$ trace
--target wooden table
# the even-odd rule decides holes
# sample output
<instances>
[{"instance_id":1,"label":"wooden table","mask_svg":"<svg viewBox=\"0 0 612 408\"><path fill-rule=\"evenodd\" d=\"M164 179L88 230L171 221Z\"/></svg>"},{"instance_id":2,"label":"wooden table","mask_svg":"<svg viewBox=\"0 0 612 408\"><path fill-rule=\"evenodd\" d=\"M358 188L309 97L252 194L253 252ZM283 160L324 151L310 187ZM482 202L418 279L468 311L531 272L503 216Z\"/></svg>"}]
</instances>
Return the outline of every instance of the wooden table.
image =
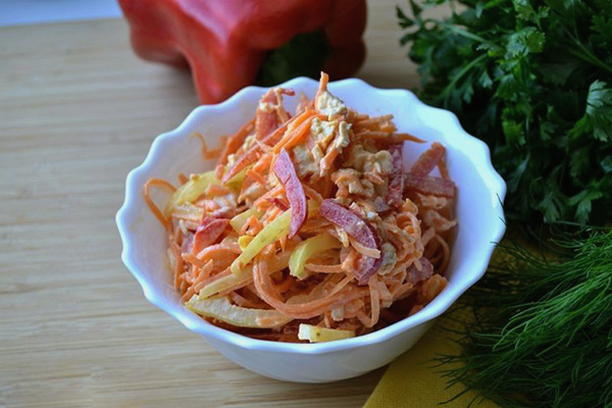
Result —
<instances>
[{"instance_id":1,"label":"wooden table","mask_svg":"<svg viewBox=\"0 0 612 408\"><path fill-rule=\"evenodd\" d=\"M131 52L126 25L121 19L83 22L0 28L0 314L0 406L17 407L237 407L338 407L362 405L377 382L383 370L355 379L324 385L293 384L270 380L247 371L220 356L198 336L150 304L143 297L140 288L120 261L120 242L113 218L123 199L124 179L129 170L141 163L155 135L176 127L197 103L188 74L167 67L138 60ZM359 76L382 87L410 87L416 85L415 70L400 48L393 1L371 1L368 37L369 57Z\"/></svg>"}]
</instances>

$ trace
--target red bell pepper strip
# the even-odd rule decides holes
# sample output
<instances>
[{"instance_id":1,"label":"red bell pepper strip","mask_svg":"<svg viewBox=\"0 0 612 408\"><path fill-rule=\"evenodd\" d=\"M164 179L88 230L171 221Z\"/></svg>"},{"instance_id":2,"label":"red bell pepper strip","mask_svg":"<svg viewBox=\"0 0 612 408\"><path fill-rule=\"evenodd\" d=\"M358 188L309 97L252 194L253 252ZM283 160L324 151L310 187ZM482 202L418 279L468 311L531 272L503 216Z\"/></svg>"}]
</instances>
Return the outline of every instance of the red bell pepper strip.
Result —
<instances>
[{"instance_id":1,"label":"red bell pepper strip","mask_svg":"<svg viewBox=\"0 0 612 408\"><path fill-rule=\"evenodd\" d=\"M283 148L274 163L273 171L285 189L285 193L291 209L291 220L289 233L288 237L292 239L306 220L307 212L307 202L303 187L297 175L295 168L289 155Z\"/></svg>"},{"instance_id":2,"label":"red bell pepper strip","mask_svg":"<svg viewBox=\"0 0 612 408\"><path fill-rule=\"evenodd\" d=\"M261 147L259 144L255 144L239 157L236 160L232 166L231 165L223 176L221 181L225 183L249 165L257 161L261 151ZM287 124L284 124L262 140L262 144L270 145L275 143L280 139L287 128Z\"/></svg>"},{"instance_id":3,"label":"red bell pepper strip","mask_svg":"<svg viewBox=\"0 0 612 408\"><path fill-rule=\"evenodd\" d=\"M199 98L202 103L214 103L225 99L243 87L254 82L264 62L274 51L289 44L300 34L320 32L326 44L327 57L322 60L324 66L310 67L314 73L324 70L335 79L351 76L363 62L365 55L365 46L362 38L366 20L366 0L285 0L279 1L239 0L118 0L131 28L131 41L135 52L144 59L190 68ZM299 57L307 54L311 47L306 43L291 51ZM304 58L295 58L297 68L304 68ZM299 75L298 71L286 73L287 78ZM280 52L277 57L284 58Z\"/></svg>"},{"instance_id":4,"label":"red bell pepper strip","mask_svg":"<svg viewBox=\"0 0 612 408\"><path fill-rule=\"evenodd\" d=\"M365 221L352 211L346 208L330 199L325 199L321 204L319 211L320 215L326 219L342 228L352 237L361 244L367 247L380 250L379 239L374 229ZM382 262L382 258L377 259L361 255L355 275L360 285L365 285L371 276L375 274Z\"/></svg>"},{"instance_id":5,"label":"red bell pepper strip","mask_svg":"<svg viewBox=\"0 0 612 408\"><path fill-rule=\"evenodd\" d=\"M272 88L266 92L260 100L256 111L255 134L257 140L262 140L280 126L280 124L286 122L289 118L288 113L284 110L282 96L283 94L288 95L294 95L293 91L281 88Z\"/></svg>"},{"instance_id":6,"label":"red bell pepper strip","mask_svg":"<svg viewBox=\"0 0 612 408\"><path fill-rule=\"evenodd\" d=\"M277 207L282 211L285 211L290 208L289 207L282 199L275 197L274 198L268 199L268 201Z\"/></svg>"},{"instance_id":7,"label":"red bell pepper strip","mask_svg":"<svg viewBox=\"0 0 612 408\"><path fill-rule=\"evenodd\" d=\"M432 276L434 272L434 268L431 262L424 257L417 259L421 266L420 270L416 267L414 263L407 269L407 281L416 284L420 282L428 279Z\"/></svg>"},{"instance_id":8,"label":"red bell pepper strip","mask_svg":"<svg viewBox=\"0 0 612 408\"><path fill-rule=\"evenodd\" d=\"M394 207L398 208L402 205L403 197L404 183L403 160L403 144L396 144L389 146L388 150L391 154L392 162L392 170L389 176L389 181L387 199L387 203Z\"/></svg>"},{"instance_id":9,"label":"red bell pepper strip","mask_svg":"<svg viewBox=\"0 0 612 408\"><path fill-rule=\"evenodd\" d=\"M443 157L445 153L445 149L440 143L434 142L429 149L422 153L421 155L413 165L410 170L410 173L416 176L427 176L438 164Z\"/></svg>"},{"instance_id":10,"label":"red bell pepper strip","mask_svg":"<svg viewBox=\"0 0 612 408\"><path fill-rule=\"evenodd\" d=\"M229 224L229 219L209 217L205 216L196 230L193 241L192 253L198 254L203 249L215 243L221 236L226 228Z\"/></svg>"},{"instance_id":11,"label":"red bell pepper strip","mask_svg":"<svg viewBox=\"0 0 612 408\"><path fill-rule=\"evenodd\" d=\"M404 177L404 185L407 190L411 190L426 194L451 198L455 197L455 184L450 180L432 176L417 176L411 173L407 173Z\"/></svg>"},{"instance_id":12,"label":"red bell pepper strip","mask_svg":"<svg viewBox=\"0 0 612 408\"><path fill-rule=\"evenodd\" d=\"M355 276L357 277L359 285L364 285L368 284L370 277L374 275L380 267L382 263L382 258L375 259L367 256L362 255L359 260L357 269L355 272Z\"/></svg>"}]
</instances>

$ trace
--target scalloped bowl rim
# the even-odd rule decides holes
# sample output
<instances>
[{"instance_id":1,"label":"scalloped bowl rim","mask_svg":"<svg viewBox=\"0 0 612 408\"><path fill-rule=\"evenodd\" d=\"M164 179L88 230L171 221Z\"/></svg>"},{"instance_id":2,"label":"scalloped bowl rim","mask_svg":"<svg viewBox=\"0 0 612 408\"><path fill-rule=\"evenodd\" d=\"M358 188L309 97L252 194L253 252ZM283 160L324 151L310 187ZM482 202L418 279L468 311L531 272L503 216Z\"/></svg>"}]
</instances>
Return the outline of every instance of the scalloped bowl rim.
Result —
<instances>
[{"instance_id":1,"label":"scalloped bowl rim","mask_svg":"<svg viewBox=\"0 0 612 408\"><path fill-rule=\"evenodd\" d=\"M146 299L178 320L190 330L204 336L251 350L306 354L321 354L356 348L382 342L412 328L434 319L443 313L469 288L483 276L494 249L494 244L500 241L505 231L505 224L502 204L506 191L506 184L491 163L489 148L484 142L470 135L462 128L458 119L454 113L424 104L412 92L402 89L383 89L372 86L360 79L351 78L338 81L330 82L330 87L364 86L380 93L400 93L412 103L430 113L445 116L456 128L457 137L463 137L463 142L475 144L474 148L479 150L476 156L470 156L471 162L477 162L487 170L482 176L490 190L492 202L499 202L494 207L499 219L491 233L490 245L485 248L478 262L472 268L482 272L474 273L470 278L447 286L446 303L431 303L415 314L386 327L361 336L331 342L307 344L279 342L255 339L223 329L205 321L182 306L168 301L155 290L153 282L149 281L132 259L133 250L131 240L137 238L130 235L127 226L136 213L135 198L141 191L141 184L135 181L150 170L158 155L163 154L159 146L167 139L179 138L195 119L200 111L212 109L229 109L240 101L245 95L254 91L261 92L269 88L251 86L243 88L227 100L215 105L204 105L196 107L176 129L162 134L155 138L143 163L129 172L126 181L124 202L115 216L123 247L121 258L123 262L141 286ZM279 85L287 88L291 88L304 81L319 83L311 78L298 77Z\"/></svg>"}]
</instances>

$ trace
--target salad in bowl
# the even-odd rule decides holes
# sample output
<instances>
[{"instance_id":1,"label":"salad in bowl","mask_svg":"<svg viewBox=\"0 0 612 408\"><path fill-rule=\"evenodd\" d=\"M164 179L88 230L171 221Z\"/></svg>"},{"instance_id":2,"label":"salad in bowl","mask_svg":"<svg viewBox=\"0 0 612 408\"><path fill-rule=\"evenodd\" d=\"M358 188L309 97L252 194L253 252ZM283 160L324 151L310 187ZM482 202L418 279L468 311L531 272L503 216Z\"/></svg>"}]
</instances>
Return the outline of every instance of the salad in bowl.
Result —
<instances>
[{"instance_id":1,"label":"salad in bowl","mask_svg":"<svg viewBox=\"0 0 612 408\"><path fill-rule=\"evenodd\" d=\"M146 297L208 340L226 356L253 371L279 379L310 382L330 381L355 376L383 365L415 343L437 316L484 273L495 243L504 233L502 202L506 187L491 165L486 145L463 132L453 114L421 104L409 91L377 89L355 79L329 83L323 72L319 83L302 77L271 89L248 87L222 104L198 107L177 130L157 138L145 162L129 174L126 186L126 201L116 217L124 245L123 260L143 287Z\"/></svg>"}]
</instances>

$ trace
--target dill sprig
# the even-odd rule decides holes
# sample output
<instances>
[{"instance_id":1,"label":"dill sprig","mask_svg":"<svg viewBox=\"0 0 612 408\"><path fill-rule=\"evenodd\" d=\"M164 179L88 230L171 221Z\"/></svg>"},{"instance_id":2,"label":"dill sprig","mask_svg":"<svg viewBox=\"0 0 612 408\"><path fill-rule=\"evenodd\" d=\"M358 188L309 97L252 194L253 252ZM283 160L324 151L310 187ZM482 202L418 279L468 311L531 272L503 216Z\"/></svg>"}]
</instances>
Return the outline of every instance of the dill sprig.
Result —
<instances>
[{"instance_id":1,"label":"dill sprig","mask_svg":"<svg viewBox=\"0 0 612 408\"><path fill-rule=\"evenodd\" d=\"M585 237L555 243L558 251L547 258L516 244L498 246L497 261L492 264L484 278L467 295L466 304L473 308L475 320L468 322L457 340L461 346L461 354L441 356L438 361L444 369L444 374L451 384L460 383L505 407L553 407L557 408L612 407L612 230L591 232Z\"/></svg>"}]
</instances>

